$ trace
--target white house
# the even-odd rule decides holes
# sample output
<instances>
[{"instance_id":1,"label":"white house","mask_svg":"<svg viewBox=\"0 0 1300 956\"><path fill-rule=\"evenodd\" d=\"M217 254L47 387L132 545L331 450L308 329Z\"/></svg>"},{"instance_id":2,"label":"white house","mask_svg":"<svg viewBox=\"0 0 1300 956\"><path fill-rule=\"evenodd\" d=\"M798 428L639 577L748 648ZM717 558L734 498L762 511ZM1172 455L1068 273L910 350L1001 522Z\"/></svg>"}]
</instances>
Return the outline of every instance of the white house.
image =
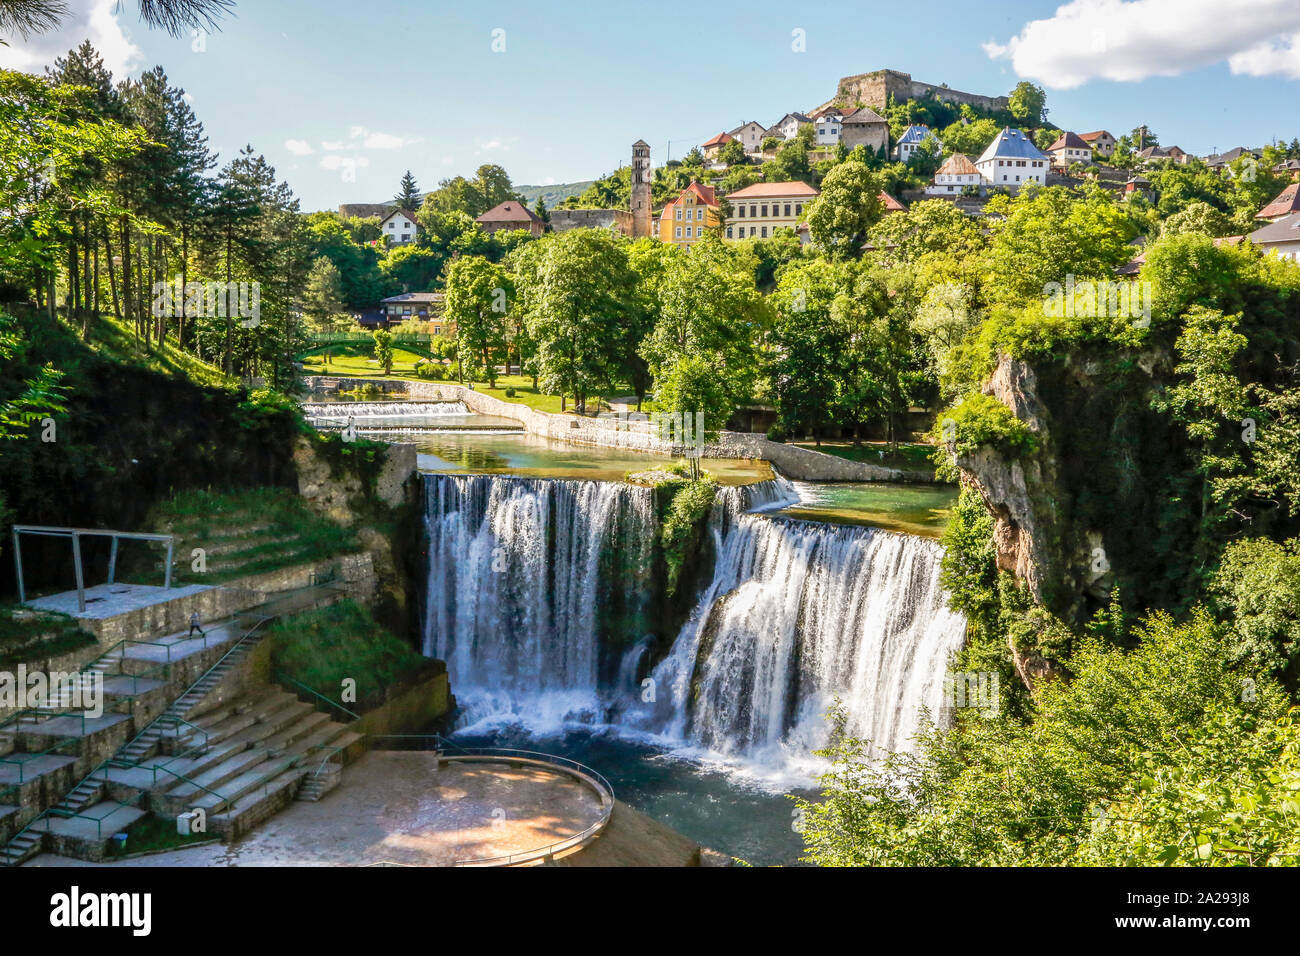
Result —
<instances>
[{"instance_id":1,"label":"white house","mask_svg":"<svg viewBox=\"0 0 1300 956\"><path fill-rule=\"evenodd\" d=\"M746 153L755 153L761 151L761 144L766 132L766 128L754 121L749 121L727 132L730 137L740 140Z\"/></svg>"},{"instance_id":2,"label":"white house","mask_svg":"<svg viewBox=\"0 0 1300 956\"><path fill-rule=\"evenodd\" d=\"M1062 168L1067 168L1075 162L1089 164L1092 158L1092 147L1078 135L1072 132L1065 132L1047 148L1046 152L1051 156L1053 165Z\"/></svg>"},{"instance_id":3,"label":"white house","mask_svg":"<svg viewBox=\"0 0 1300 956\"><path fill-rule=\"evenodd\" d=\"M1014 191L1031 182L1045 184L1050 160L1022 130L1009 128L1003 129L974 164L987 184L992 187L1002 187Z\"/></svg>"},{"instance_id":4,"label":"white house","mask_svg":"<svg viewBox=\"0 0 1300 956\"><path fill-rule=\"evenodd\" d=\"M814 141L817 146L826 147L835 147L840 142L842 125L844 116L842 111L834 107L830 107L816 114L813 119L815 133Z\"/></svg>"},{"instance_id":5,"label":"white house","mask_svg":"<svg viewBox=\"0 0 1300 956\"><path fill-rule=\"evenodd\" d=\"M380 222L381 235L387 239L389 245L400 245L415 241L417 230L414 214L408 211L400 209L395 209Z\"/></svg>"},{"instance_id":6,"label":"white house","mask_svg":"<svg viewBox=\"0 0 1300 956\"><path fill-rule=\"evenodd\" d=\"M899 139L894 151L894 155L897 160L905 163L920 147L927 137L934 135L927 125L912 125L907 128ZM935 136L935 141L942 150L942 142Z\"/></svg>"},{"instance_id":7,"label":"white house","mask_svg":"<svg viewBox=\"0 0 1300 956\"><path fill-rule=\"evenodd\" d=\"M965 154L955 153L945 161L936 173L932 184L926 188L926 195L954 197L962 195L967 186L979 188L983 182L981 173Z\"/></svg>"},{"instance_id":8,"label":"white house","mask_svg":"<svg viewBox=\"0 0 1300 956\"><path fill-rule=\"evenodd\" d=\"M1081 134L1080 138L1102 157L1108 157L1112 155L1115 149L1117 142L1116 138L1106 130L1098 130Z\"/></svg>"},{"instance_id":9,"label":"white house","mask_svg":"<svg viewBox=\"0 0 1300 956\"><path fill-rule=\"evenodd\" d=\"M1249 235L1249 240L1263 251L1300 263L1300 211L1276 221Z\"/></svg>"},{"instance_id":10,"label":"white house","mask_svg":"<svg viewBox=\"0 0 1300 956\"><path fill-rule=\"evenodd\" d=\"M797 134L800 127L809 125L813 122L808 116L799 112L792 112L785 115L766 131L766 136L777 136L786 140L793 139Z\"/></svg>"}]
</instances>

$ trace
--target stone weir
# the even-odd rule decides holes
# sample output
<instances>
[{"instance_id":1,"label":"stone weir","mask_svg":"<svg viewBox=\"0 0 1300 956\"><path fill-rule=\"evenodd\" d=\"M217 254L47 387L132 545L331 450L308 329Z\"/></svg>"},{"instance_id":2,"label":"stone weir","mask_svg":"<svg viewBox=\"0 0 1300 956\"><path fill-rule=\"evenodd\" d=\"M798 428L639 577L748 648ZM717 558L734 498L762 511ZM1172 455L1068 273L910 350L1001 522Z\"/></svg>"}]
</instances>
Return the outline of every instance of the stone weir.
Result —
<instances>
[{"instance_id":1,"label":"stone weir","mask_svg":"<svg viewBox=\"0 0 1300 956\"><path fill-rule=\"evenodd\" d=\"M385 394L405 394L408 398L462 403L473 412L518 420L526 431L555 440L590 445L627 448L670 457L682 457L685 447L662 440L651 423L614 416L592 417L540 411L519 403L508 402L455 383L399 381L381 383ZM909 472L863 462L856 462L790 444L771 442L763 434L722 431L718 440L704 447L704 457L767 460L788 478L805 481L916 481ZM330 392L374 383L370 380L321 377L308 377L307 384L311 390Z\"/></svg>"}]
</instances>

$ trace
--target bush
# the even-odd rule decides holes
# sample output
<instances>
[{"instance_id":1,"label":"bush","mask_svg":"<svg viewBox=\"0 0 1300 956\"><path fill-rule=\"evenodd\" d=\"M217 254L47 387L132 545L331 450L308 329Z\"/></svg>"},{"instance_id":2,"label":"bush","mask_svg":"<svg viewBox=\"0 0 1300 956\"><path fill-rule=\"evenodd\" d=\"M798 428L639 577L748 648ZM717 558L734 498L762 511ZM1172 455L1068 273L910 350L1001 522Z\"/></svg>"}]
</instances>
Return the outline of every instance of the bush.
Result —
<instances>
[{"instance_id":1,"label":"bush","mask_svg":"<svg viewBox=\"0 0 1300 956\"><path fill-rule=\"evenodd\" d=\"M785 431L778 425L773 425L768 430L766 436L769 441L776 442L784 442L786 438Z\"/></svg>"},{"instance_id":2,"label":"bush","mask_svg":"<svg viewBox=\"0 0 1300 956\"><path fill-rule=\"evenodd\" d=\"M1037 440L1026 424L1015 416L1008 408L994 397L974 392L937 421L934 436L937 442L947 445L958 457L969 454L986 445L1011 458L1031 454L1036 448Z\"/></svg>"},{"instance_id":3,"label":"bush","mask_svg":"<svg viewBox=\"0 0 1300 956\"><path fill-rule=\"evenodd\" d=\"M507 387L504 392L505 397L512 398L516 396L516 390L512 387Z\"/></svg>"}]
</instances>

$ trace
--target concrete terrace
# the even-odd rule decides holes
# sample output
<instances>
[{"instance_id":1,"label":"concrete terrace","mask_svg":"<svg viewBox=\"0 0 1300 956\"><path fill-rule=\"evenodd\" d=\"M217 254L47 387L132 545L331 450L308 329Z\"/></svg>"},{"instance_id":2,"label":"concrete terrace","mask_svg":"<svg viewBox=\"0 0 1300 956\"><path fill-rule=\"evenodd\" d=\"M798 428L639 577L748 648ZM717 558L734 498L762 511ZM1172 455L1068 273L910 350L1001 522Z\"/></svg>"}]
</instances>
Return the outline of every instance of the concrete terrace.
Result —
<instances>
[{"instance_id":1,"label":"concrete terrace","mask_svg":"<svg viewBox=\"0 0 1300 956\"><path fill-rule=\"evenodd\" d=\"M450 762L439 768L433 752L370 751L352 765L326 801L318 803L295 802L247 836L229 845L211 844L109 864L133 866L356 866L386 863L413 866L449 866L463 859L524 852L572 836L598 820L602 811L598 794L569 775L532 766ZM617 850L618 859L648 865L697 865L699 846L619 804L614 816L648 848L628 846ZM588 847L559 858L559 863L616 850L604 834ZM79 861L44 853L27 864L34 866L89 865Z\"/></svg>"},{"instance_id":2,"label":"concrete terrace","mask_svg":"<svg viewBox=\"0 0 1300 956\"><path fill-rule=\"evenodd\" d=\"M193 596L213 589L208 585L190 585L170 588L131 584L116 583L96 585L85 589L86 611L80 611L76 590L67 591L27 601L27 606L34 609L59 612L76 618L93 620L109 618L148 607L163 601L172 601Z\"/></svg>"}]
</instances>

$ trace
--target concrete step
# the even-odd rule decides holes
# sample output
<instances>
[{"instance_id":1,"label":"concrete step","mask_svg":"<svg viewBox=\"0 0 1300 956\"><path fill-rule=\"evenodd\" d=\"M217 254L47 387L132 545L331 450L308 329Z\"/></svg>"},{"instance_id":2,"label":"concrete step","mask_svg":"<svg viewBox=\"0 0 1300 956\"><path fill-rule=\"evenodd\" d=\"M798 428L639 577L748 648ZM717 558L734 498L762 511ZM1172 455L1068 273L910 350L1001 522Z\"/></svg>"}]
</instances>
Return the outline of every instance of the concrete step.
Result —
<instances>
[{"instance_id":1,"label":"concrete step","mask_svg":"<svg viewBox=\"0 0 1300 956\"><path fill-rule=\"evenodd\" d=\"M294 769L295 758L287 756L267 759L243 773L224 782L219 790L220 795L207 793L195 798L190 805L202 807L211 812L222 812L237 804L242 797L263 789L273 780L286 772ZM300 774L305 772L298 768L295 772Z\"/></svg>"},{"instance_id":2,"label":"concrete step","mask_svg":"<svg viewBox=\"0 0 1300 956\"><path fill-rule=\"evenodd\" d=\"M0 865L11 866L18 866L41 851L43 844L44 832L41 830L29 829L18 835L0 850Z\"/></svg>"},{"instance_id":3,"label":"concrete step","mask_svg":"<svg viewBox=\"0 0 1300 956\"><path fill-rule=\"evenodd\" d=\"M298 768L290 768L266 781L262 786L245 794L222 812L212 815L209 819L210 831L221 833L226 840L236 839L250 831L255 825L272 816L291 801L299 790L304 772Z\"/></svg>"}]
</instances>

